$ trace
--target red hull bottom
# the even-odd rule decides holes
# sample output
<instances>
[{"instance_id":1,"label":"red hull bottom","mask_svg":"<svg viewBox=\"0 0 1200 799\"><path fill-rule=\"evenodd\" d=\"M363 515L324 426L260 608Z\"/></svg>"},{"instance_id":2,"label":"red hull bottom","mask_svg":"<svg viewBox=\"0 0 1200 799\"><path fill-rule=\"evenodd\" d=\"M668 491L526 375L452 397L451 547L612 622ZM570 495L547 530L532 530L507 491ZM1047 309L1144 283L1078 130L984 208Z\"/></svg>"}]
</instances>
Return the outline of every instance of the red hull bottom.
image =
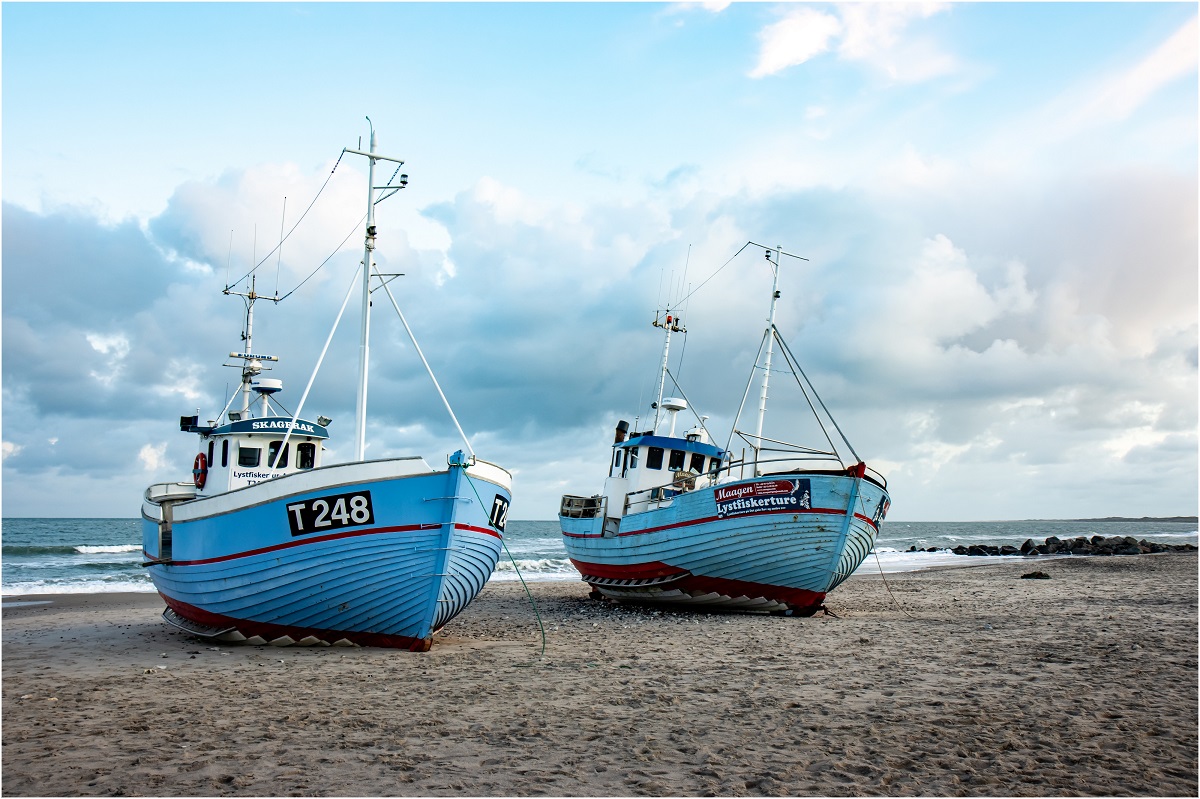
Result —
<instances>
[{"instance_id":1,"label":"red hull bottom","mask_svg":"<svg viewBox=\"0 0 1200 799\"><path fill-rule=\"evenodd\" d=\"M209 612L160 594L170 609L178 616L201 627L219 631L226 631L220 638L227 641L243 641L253 644L259 643L278 646L296 645L335 646L366 646L428 652L432 643L432 637L423 639L401 636L367 632L340 631L297 627L238 619ZM204 637L215 637L210 635L196 632Z\"/></svg>"},{"instance_id":2,"label":"red hull bottom","mask_svg":"<svg viewBox=\"0 0 1200 799\"><path fill-rule=\"evenodd\" d=\"M624 566L590 563L572 559L573 564L596 593L608 598L623 601L677 605L696 608L759 611L787 615L810 616L822 609L826 593L803 589L698 575L662 562L655 562Z\"/></svg>"}]
</instances>

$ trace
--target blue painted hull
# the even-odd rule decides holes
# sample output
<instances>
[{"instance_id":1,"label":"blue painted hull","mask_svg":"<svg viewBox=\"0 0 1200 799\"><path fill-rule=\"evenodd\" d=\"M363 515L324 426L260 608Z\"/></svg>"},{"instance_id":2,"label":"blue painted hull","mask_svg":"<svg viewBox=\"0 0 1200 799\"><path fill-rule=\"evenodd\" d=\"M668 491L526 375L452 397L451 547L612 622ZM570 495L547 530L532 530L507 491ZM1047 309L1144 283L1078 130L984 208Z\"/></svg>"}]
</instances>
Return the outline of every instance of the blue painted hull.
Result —
<instances>
[{"instance_id":1,"label":"blue painted hull","mask_svg":"<svg viewBox=\"0 0 1200 799\"><path fill-rule=\"evenodd\" d=\"M150 501L143 505L144 548L151 578L172 612L190 624L225 632L226 639L271 643L380 645L417 650L428 650L434 632L465 608L489 579L502 550L501 532L490 524L493 503L501 497L505 508L511 497L507 487L460 468L393 477L373 475L366 479L351 465L313 470L214 497L179 503L167 509L169 532L164 540L164 510Z\"/></svg>"},{"instance_id":2,"label":"blue painted hull","mask_svg":"<svg viewBox=\"0 0 1200 799\"><path fill-rule=\"evenodd\" d=\"M617 529L604 530L604 518L560 518L566 550L583 577L598 593L615 599L808 615L819 609L827 593L847 578L870 553L890 500L882 486L869 479L838 473L813 472L772 475L700 488L672 497L660 506L623 516Z\"/></svg>"}]
</instances>

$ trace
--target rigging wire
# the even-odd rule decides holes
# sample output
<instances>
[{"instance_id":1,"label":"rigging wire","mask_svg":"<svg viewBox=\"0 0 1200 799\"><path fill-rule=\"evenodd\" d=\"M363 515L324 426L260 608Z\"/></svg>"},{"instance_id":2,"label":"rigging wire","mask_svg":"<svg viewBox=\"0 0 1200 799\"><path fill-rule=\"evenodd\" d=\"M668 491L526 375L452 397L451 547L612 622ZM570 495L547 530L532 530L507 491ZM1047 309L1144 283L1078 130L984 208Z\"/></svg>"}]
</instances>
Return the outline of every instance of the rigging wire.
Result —
<instances>
[{"instance_id":1,"label":"rigging wire","mask_svg":"<svg viewBox=\"0 0 1200 799\"><path fill-rule=\"evenodd\" d=\"M681 303L686 301L712 279L735 259L749 246L755 242L748 241L743 246L720 267L688 294L680 300Z\"/></svg>"},{"instance_id":2,"label":"rigging wire","mask_svg":"<svg viewBox=\"0 0 1200 799\"><path fill-rule=\"evenodd\" d=\"M330 255L324 260L297 285L281 297L278 297L277 302L280 302L288 297L300 288L321 270L333 257L339 253L351 236L355 233L366 218L366 214L364 213ZM390 186L391 182L399 171L400 166L398 166L386 184Z\"/></svg>"},{"instance_id":3,"label":"rigging wire","mask_svg":"<svg viewBox=\"0 0 1200 799\"><path fill-rule=\"evenodd\" d=\"M227 283L226 289L236 285L249 276L271 256L294 232L312 208L325 189L339 165L346 152L344 147L329 175L309 205L299 218L287 235L282 237L278 245L260 261L247 273L233 283Z\"/></svg>"},{"instance_id":4,"label":"rigging wire","mask_svg":"<svg viewBox=\"0 0 1200 799\"><path fill-rule=\"evenodd\" d=\"M324 261L320 264L294 288L278 299L278 301L284 300L301 287L320 271L334 256L338 254L349 239L359 228L366 217L365 213L354 225L349 232Z\"/></svg>"}]
</instances>

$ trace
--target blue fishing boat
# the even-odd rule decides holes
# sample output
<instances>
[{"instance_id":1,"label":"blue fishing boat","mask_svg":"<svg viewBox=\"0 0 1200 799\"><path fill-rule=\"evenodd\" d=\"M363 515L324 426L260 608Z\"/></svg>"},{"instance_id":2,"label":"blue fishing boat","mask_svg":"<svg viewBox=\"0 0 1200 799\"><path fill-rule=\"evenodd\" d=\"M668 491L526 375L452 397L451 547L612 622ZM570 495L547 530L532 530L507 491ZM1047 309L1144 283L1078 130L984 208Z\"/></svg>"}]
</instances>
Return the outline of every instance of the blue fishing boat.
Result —
<instances>
[{"instance_id":1,"label":"blue fishing boat","mask_svg":"<svg viewBox=\"0 0 1200 799\"><path fill-rule=\"evenodd\" d=\"M780 257L790 253L747 242L764 250L773 275L768 324L725 447L715 445L702 415L679 436L676 416L691 406L667 367L672 333L686 332L676 306L655 318L654 326L664 329L662 362L650 428L631 431L627 421L618 421L603 492L589 496L563 495L559 517L566 552L597 599L808 616L822 608L826 595L849 576L870 553L890 503L884 477L865 465L844 437L775 326L779 289ZM763 428L776 345L825 436L824 445L807 446L764 437ZM738 429L755 373L761 373L758 416L754 432ZM736 458L730 447L735 434L748 445ZM664 396L669 377L678 396ZM840 437L846 454L833 443Z\"/></svg>"},{"instance_id":2,"label":"blue fishing boat","mask_svg":"<svg viewBox=\"0 0 1200 799\"><path fill-rule=\"evenodd\" d=\"M276 398L283 381L261 375L276 358L253 350L253 309L258 296L252 274L246 293L226 287L224 293L243 297L246 307L242 351L228 354L241 362L241 382L219 414L203 423L198 414L180 418L180 430L200 437L190 480L150 485L142 502L144 565L167 606L163 619L193 635L218 640L277 645L371 645L422 651L429 649L435 632L466 607L482 588L498 563L511 495L511 475L503 468L476 458L431 369L429 375L465 445L437 469L418 456L365 459L367 386L371 292L384 290L427 370L429 366L373 256L376 245L375 205L407 185L407 174L397 184L375 185L375 163L404 161L377 153L373 128L369 150L343 150L369 159L365 254L337 318L358 290L362 312L356 411L355 459L347 463L324 464L323 453L331 419L301 417L312 377L294 413L281 412ZM331 331L313 374L314 379L334 335Z\"/></svg>"}]
</instances>

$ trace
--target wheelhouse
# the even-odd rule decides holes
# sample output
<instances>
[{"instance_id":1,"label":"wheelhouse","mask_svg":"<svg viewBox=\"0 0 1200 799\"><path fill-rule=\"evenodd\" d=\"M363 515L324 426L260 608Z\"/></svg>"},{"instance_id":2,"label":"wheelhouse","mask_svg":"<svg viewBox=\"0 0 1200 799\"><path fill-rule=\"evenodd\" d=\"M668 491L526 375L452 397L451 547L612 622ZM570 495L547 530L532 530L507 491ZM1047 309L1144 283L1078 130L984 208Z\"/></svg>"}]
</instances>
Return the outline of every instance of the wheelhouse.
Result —
<instances>
[{"instance_id":1,"label":"wheelhouse","mask_svg":"<svg viewBox=\"0 0 1200 799\"><path fill-rule=\"evenodd\" d=\"M180 430L200 434L200 451L195 460L193 474L198 495L208 495L244 487L285 475L316 468L321 465L324 440L328 438L328 431L323 425L306 420L277 417L241 419L219 426L199 426L197 417L181 417Z\"/></svg>"}]
</instances>

